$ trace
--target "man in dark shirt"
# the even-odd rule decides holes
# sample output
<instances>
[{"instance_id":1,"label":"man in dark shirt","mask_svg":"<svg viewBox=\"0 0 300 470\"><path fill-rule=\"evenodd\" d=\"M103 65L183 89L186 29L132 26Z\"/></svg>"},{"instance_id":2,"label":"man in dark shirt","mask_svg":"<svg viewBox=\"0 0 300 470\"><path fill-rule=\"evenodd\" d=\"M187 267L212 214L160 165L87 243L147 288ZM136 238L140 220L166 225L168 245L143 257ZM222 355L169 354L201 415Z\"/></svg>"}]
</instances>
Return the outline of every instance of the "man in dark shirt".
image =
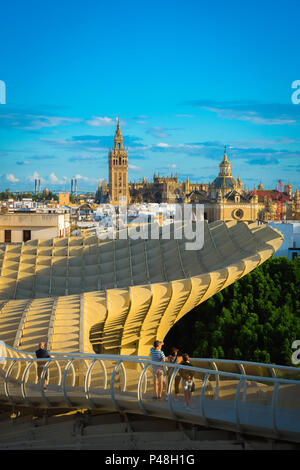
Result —
<instances>
[{"instance_id":1,"label":"man in dark shirt","mask_svg":"<svg viewBox=\"0 0 300 470\"><path fill-rule=\"evenodd\" d=\"M43 358L50 358L50 356L46 348L45 349L45 344L44 342L40 342L39 345L39 349L35 352L36 356L38 359ZM37 361L37 367L38 379L40 382L42 372L46 361ZM44 377L44 381L43 386L44 390L46 389L46 385L48 377L48 371L47 371Z\"/></svg>"}]
</instances>

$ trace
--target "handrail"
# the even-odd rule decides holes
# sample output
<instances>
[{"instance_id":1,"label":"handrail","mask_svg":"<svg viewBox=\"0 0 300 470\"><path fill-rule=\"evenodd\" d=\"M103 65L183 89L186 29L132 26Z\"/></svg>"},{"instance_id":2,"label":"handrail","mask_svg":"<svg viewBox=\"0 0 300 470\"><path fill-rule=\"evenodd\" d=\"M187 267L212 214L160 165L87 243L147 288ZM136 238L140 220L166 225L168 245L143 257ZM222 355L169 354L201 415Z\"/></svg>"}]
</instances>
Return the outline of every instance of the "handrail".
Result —
<instances>
[{"instance_id":1,"label":"handrail","mask_svg":"<svg viewBox=\"0 0 300 470\"><path fill-rule=\"evenodd\" d=\"M208 361L208 367L189 366L164 362L163 367L172 371L166 393L167 403L152 401L147 390L147 374L153 366L163 364L148 358L130 356L81 354L55 355L49 358L26 357L23 351L15 351L20 357L1 357L0 370L4 371L0 376L4 383L4 397L13 406L45 407L52 408L57 402L57 398L64 401L67 408L85 408L96 409L102 407L120 412L124 407L124 400L138 412L146 415L151 414L157 415L164 408L162 416L166 418L166 410L169 418L176 421L181 419L195 421L202 425L218 427L213 420L225 419L229 411L231 415L226 425L237 432L251 432L251 426L247 424L248 416L252 419L255 413L264 413L264 422L257 421L257 426L260 432L276 438L282 437L282 417L294 420L291 425L291 431L284 428L284 432L293 434L300 443L300 414L298 405L293 409L293 397L300 395L293 386L300 386L300 381L283 377L254 375L247 374L242 361L228 361L233 364L238 365L237 372L224 371L218 366L223 360ZM194 379L201 383L193 403L196 407L194 411L185 410L173 400L173 387L176 375L182 370L188 370L194 372ZM260 396L250 394L251 401L247 401L247 391L248 381L257 386L266 385L267 395L260 402ZM42 384L52 364L56 364L57 374L51 375L54 384L50 384L46 392ZM279 391L283 393L292 393L291 410L279 404ZM31 367L41 361L43 365L40 381L36 383L36 375L29 373ZM91 380L93 370L98 361L100 366L101 386ZM215 381L215 392L213 396L205 397L212 376ZM214 418L212 414L213 407L220 408L225 412L223 418ZM131 375L134 379L129 387L127 377L131 370L136 371L137 375ZM229 385L229 398L223 394L223 384ZM116 376L120 373L120 385L116 396ZM67 378L71 369L71 382L67 390ZM300 372L298 368L281 367L287 370ZM281 415L285 408L288 415ZM143 366L140 371L135 365ZM35 395L38 388L39 396ZM118 404L121 398L122 405ZM96 376L98 381L99 371ZM256 364L247 362L253 366Z\"/></svg>"},{"instance_id":2,"label":"handrail","mask_svg":"<svg viewBox=\"0 0 300 470\"><path fill-rule=\"evenodd\" d=\"M272 377L258 376L246 374L242 374L244 378L250 380L254 380L273 383L277 381L281 383L288 383L299 384L300 380L288 379L277 377ZM129 362L138 363L140 362L138 357L129 356L111 355L97 355L104 360L116 361L118 359L120 363L125 362ZM234 372L230 372L219 370L209 369L209 374L219 376L221 375L225 377L233 377L240 380L241 374ZM207 373L208 369L204 368L168 363L166 361L165 366L173 368L179 365L180 368L190 370L194 372ZM81 356L62 356L64 355L51 358L47 358L49 362L53 361L69 359L69 362L72 362ZM6 361L11 360L17 362L25 361L29 359L23 358L15 358L0 356ZM151 361L151 359L147 360L143 359L143 362L149 363L149 365L161 365L161 362ZM87 359L87 358L91 359L95 358L95 355L85 355L84 358ZM293 369L300 372L300 368L289 368L287 365L286 369ZM39 361L41 359L29 358L35 361ZM45 361L45 359L41 360Z\"/></svg>"},{"instance_id":3,"label":"handrail","mask_svg":"<svg viewBox=\"0 0 300 470\"><path fill-rule=\"evenodd\" d=\"M285 370L292 371L290 372L296 371L300 373L300 367L287 366L283 365L272 364L256 362L240 360L229 359L209 358L190 358L190 362L197 361L224 364L247 365L257 367L263 367L271 370L272 375L275 372L271 369ZM116 359L116 357L126 358L134 358L140 360L151 360L150 356L118 355L119 356L114 355L74 352L75 353L59 352L51 351L51 355L59 358L74 357L79 357L92 358L96 357L103 358L112 358ZM21 351L11 346L6 345L6 348L18 353L31 355L35 357L35 352ZM168 366L172 363L166 363Z\"/></svg>"}]
</instances>

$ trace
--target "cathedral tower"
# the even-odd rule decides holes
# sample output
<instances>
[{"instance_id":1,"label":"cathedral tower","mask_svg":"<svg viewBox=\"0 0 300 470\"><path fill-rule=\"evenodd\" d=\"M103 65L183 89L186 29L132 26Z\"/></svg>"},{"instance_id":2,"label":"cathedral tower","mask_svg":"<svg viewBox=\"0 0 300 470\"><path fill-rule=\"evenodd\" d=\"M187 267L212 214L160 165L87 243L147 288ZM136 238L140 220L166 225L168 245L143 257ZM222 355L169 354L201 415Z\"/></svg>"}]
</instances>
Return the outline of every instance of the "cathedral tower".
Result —
<instances>
[{"instance_id":1,"label":"cathedral tower","mask_svg":"<svg viewBox=\"0 0 300 470\"><path fill-rule=\"evenodd\" d=\"M118 205L121 199L126 198L129 202L128 175L128 151L123 150L123 138L120 126L119 117L115 134L114 141L114 147L109 153L109 188L110 200L111 204Z\"/></svg>"}]
</instances>

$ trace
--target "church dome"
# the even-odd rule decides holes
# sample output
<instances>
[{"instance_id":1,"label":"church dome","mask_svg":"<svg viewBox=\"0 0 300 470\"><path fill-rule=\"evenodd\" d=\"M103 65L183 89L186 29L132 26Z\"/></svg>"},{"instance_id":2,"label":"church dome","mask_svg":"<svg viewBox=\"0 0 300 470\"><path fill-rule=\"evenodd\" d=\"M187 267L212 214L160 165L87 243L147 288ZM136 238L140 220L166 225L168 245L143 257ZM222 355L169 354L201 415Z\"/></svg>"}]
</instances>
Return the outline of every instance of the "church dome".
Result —
<instances>
[{"instance_id":1,"label":"church dome","mask_svg":"<svg viewBox=\"0 0 300 470\"><path fill-rule=\"evenodd\" d=\"M234 177L230 176L219 176L217 177L216 177L212 184L212 186L216 189L233 189L238 186L238 182L237 181Z\"/></svg>"},{"instance_id":2,"label":"church dome","mask_svg":"<svg viewBox=\"0 0 300 470\"><path fill-rule=\"evenodd\" d=\"M237 188L241 184L232 176L231 171L231 165L227 158L226 147L225 147L223 159L219 166L220 170L218 175L212 183L212 187L216 189L232 189Z\"/></svg>"}]
</instances>

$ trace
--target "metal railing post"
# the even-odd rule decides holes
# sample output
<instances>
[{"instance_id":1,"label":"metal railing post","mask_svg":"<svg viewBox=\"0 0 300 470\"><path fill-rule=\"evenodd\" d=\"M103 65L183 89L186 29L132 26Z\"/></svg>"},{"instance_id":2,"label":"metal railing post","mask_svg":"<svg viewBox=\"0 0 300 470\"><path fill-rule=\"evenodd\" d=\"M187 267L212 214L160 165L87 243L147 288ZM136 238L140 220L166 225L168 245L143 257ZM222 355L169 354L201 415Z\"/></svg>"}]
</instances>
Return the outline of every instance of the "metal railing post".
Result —
<instances>
[{"instance_id":1,"label":"metal railing post","mask_svg":"<svg viewBox=\"0 0 300 470\"><path fill-rule=\"evenodd\" d=\"M219 399L219 393L220 383L219 374L216 374L215 378L216 382L216 386L215 390L214 399ZM214 370L218 371L218 368L215 361L211 362L212 365Z\"/></svg>"},{"instance_id":2,"label":"metal railing post","mask_svg":"<svg viewBox=\"0 0 300 470\"><path fill-rule=\"evenodd\" d=\"M120 366L123 360L121 359L119 359L116 364L111 377L110 387L110 391L111 399L115 408L117 411L121 411L119 406L115 398L114 386L116 374L117 374L119 366Z\"/></svg>"},{"instance_id":3,"label":"metal railing post","mask_svg":"<svg viewBox=\"0 0 300 470\"><path fill-rule=\"evenodd\" d=\"M24 400L29 406L33 406L32 402L31 402L27 396L25 386L25 382L27 377L28 371L33 364L33 360L31 360L27 365L25 368L22 378L21 385L22 396Z\"/></svg>"},{"instance_id":4,"label":"metal railing post","mask_svg":"<svg viewBox=\"0 0 300 470\"><path fill-rule=\"evenodd\" d=\"M13 367L17 361L17 359L13 359L12 362L8 368L5 376L4 383L4 388L5 394L10 402L14 405L16 404L12 398L11 397L9 393L8 387L8 383L10 372Z\"/></svg>"},{"instance_id":5,"label":"metal railing post","mask_svg":"<svg viewBox=\"0 0 300 470\"><path fill-rule=\"evenodd\" d=\"M73 407L67 395L66 388L66 379L69 368L72 366L73 372L73 387L74 385L75 379L74 374L75 376L75 372L72 362L73 364L74 357L73 357L71 358L70 358L65 368L63 376L62 385L63 392L64 398L68 406L71 408Z\"/></svg>"},{"instance_id":6,"label":"metal railing post","mask_svg":"<svg viewBox=\"0 0 300 470\"><path fill-rule=\"evenodd\" d=\"M151 365L151 363L147 363L142 370L139 378L137 390L137 394L138 404L142 412L146 415L148 414L144 407L142 397L141 391L141 387L143 383L144 378L148 369Z\"/></svg>"},{"instance_id":7,"label":"metal railing post","mask_svg":"<svg viewBox=\"0 0 300 470\"><path fill-rule=\"evenodd\" d=\"M207 425L207 421L208 422L206 417L204 404L205 394L206 385L210 374L208 371L205 375L203 382L200 399L200 406L201 414L205 424Z\"/></svg>"},{"instance_id":8,"label":"metal railing post","mask_svg":"<svg viewBox=\"0 0 300 470\"><path fill-rule=\"evenodd\" d=\"M235 414L236 422L237 432L240 432L241 429L239 411L239 397L241 388L245 380L245 377L241 377L238 384L235 396L234 405Z\"/></svg>"},{"instance_id":9,"label":"metal railing post","mask_svg":"<svg viewBox=\"0 0 300 470\"><path fill-rule=\"evenodd\" d=\"M272 411L272 425L273 433L274 433L276 437L278 434L277 422L276 415L276 408L277 402L278 390L280 383L281 382L276 381L274 384L274 386L272 398L272 403L271 407Z\"/></svg>"},{"instance_id":10,"label":"metal railing post","mask_svg":"<svg viewBox=\"0 0 300 470\"><path fill-rule=\"evenodd\" d=\"M178 418L173 408L173 402L172 389L174 381L178 371L180 368L179 366L175 366L172 373L168 387L167 393L168 401L168 407L171 415L174 420L177 421L178 419Z\"/></svg>"},{"instance_id":11,"label":"metal railing post","mask_svg":"<svg viewBox=\"0 0 300 470\"><path fill-rule=\"evenodd\" d=\"M45 389L44 391L43 383L45 379L48 368L51 362L51 359L47 361L43 368L40 379L40 390L42 398L45 402L47 406L51 407L51 405L47 398L45 394Z\"/></svg>"},{"instance_id":12,"label":"metal railing post","mask_svg":"<svg viewBox=\"0 0 300 470\"><path fill-rule=\"evenodd\" d=\"M85 396L91 408L94 409L96 408L95 404L93 402L90 397L90 382L89 384L90 376L91 372L97 360L95 357L91 363L87 371L85 378L84 388Z\"/></svg>"}]
</instances>

